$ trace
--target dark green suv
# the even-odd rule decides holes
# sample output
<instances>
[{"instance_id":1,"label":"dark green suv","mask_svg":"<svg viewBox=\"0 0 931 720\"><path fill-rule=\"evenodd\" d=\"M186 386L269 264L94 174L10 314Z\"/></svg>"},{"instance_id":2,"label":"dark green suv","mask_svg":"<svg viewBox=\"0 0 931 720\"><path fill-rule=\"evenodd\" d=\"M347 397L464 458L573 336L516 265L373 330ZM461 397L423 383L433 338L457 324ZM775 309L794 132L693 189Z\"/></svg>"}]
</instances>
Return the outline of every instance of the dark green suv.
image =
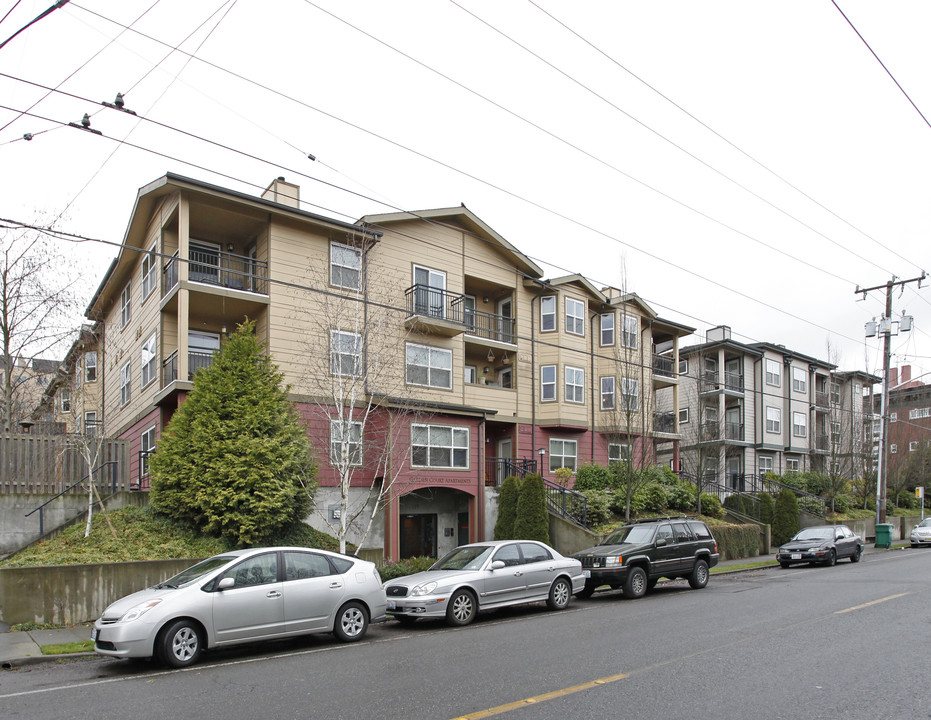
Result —
<instances>
[{"instance_id":1,"label":"dark green suv","mask_svg":"<svg viewBox=\"0 0 931 720\"><path fill-rule=\"evenodd\" d=\"M590 597L599 586L608 585L613 589L623 588L625 597L640 598L662 578L686 578L691 587L696 589L706 587L709 576L709 569L717 564L719 557L717 544L705 522L681 516L645 519L626 525L610 534L599 545L571 555L581 561L586 580L584 589L576 595L582 598Z\"/></svg>"}]
</instances>

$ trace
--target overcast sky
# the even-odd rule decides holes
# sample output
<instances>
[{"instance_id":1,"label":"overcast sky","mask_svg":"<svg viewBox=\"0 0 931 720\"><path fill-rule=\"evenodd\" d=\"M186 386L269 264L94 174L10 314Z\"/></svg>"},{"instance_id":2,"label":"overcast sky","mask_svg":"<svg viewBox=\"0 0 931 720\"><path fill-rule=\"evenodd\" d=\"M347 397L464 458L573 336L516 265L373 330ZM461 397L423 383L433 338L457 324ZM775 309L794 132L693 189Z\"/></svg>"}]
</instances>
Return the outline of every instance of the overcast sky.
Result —
<instances>
[{"instance_id":1,"label":"overcast sky","mask_svg":"<svg viewBox=\"0 0 931 720\"><path fill-rule=\"evenodd\" d=\"M931 129L918 110L931 119L931 1L836 0L862 40L831 0L640 2L301 0L74 0L30 27L0 51L0 217L44 224L95 239L121 241L138 188L170 171L256 195L279 174L300 185L305 209L348 221L370 213L465 205L553 276L579 272L598 285L624 286L643 297L660 315L704 330L726 323L739 341L771 341L851 369L881 370L878 339L864 339L864 322L883 313L884 292L858 302L855 289L918 276L929 263ZM893 339L894 364L912 364L914 376L931 370L931 290L912 285L894 295L894 312L914 315L916 328ZM0 0L0 43L49 7L51 0ZM88 295L95 287L116 249L82 244L77 257L88 264ZM101 107L121 91L137 118ZM99 135L67 127L88 112ZM915 104L917 111L870 51L864 39Z\"/></svg>"}]
</instances>

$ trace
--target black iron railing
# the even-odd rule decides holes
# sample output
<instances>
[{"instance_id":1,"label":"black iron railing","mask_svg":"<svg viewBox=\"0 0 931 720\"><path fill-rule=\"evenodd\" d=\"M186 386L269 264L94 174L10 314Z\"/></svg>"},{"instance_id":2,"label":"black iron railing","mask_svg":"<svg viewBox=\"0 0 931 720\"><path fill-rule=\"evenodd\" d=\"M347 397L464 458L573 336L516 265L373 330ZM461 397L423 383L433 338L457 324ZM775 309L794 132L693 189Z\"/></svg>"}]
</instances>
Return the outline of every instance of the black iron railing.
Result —
<instances>
[{"instance_id":1,"label":"black iron railing","mask_svg":"<svg viewBox=\"0 0 931 720\"><path fill-rule=\"evenodd\" d=\"M654 374L664 376L671 377L675 377L673 357L655 354L654 353L652 365Z\"/></svg>"},{"instance_id":2,"label":"black iron railing","mask_svg":"<svg viewBox=\"0 0 931 720\"><path fill-rule=\"evenodd\" d=\"M463 326L467 334L486 339L513 344L516 337L516 324L514 318L474 309L466 306L466 296L423 284L417 284L409 287L405 292L407 315L440 319Z\"/></svg>"},{"instance_id":3,"label":"black iron railing","mask_svg":"<svg viewBox=\"0 0 931 720\"><path fill-rule=\"evenodd\" d=\"M62 496L80 486L86 486L85 482L104 468L110 467L110 474L109 481L106 477L101 478L100 474L96 475L97 479L94 484L98 489L106 487L109 485L110 493L115 494L117 490L117 474L119 463L116 461L108 461L99 466L82 478L37 507L24 515L29 518L34 512L39 512L39 535L44 537L44 508L48 505ZM94 501L93 505L97 507L98 501Z\"/></svg>"},{"instance_id":4,"label":"black iron railing","mask_svg":"<svg viewBox=\"0 0 931 720\"><path fill-rule=\"evenodd\" d=\"M585 495L544 478L544 485L547 501L547 507L549 511L584 528L588 528L587 515L587 499Z\"/></svg>"}]
</instances>

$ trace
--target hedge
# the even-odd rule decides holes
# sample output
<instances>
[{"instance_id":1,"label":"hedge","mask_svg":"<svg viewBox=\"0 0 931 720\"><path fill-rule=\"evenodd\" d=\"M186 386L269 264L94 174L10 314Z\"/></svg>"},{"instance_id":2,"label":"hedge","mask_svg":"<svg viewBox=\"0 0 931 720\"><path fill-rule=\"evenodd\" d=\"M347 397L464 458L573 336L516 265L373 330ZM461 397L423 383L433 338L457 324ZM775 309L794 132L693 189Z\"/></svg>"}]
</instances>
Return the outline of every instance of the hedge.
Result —
<instances>
[{"instance_id":1,"label":"hedge","mask_svg":"<svg viewBox=\"0 0 931 720\"><path fill-rule=\"evenodd\" d=\"M753 524L740 525L714 525L711 529L718 546L720 561L759 556L760 540L760 527Z\"/></svg>"}]
</instances>

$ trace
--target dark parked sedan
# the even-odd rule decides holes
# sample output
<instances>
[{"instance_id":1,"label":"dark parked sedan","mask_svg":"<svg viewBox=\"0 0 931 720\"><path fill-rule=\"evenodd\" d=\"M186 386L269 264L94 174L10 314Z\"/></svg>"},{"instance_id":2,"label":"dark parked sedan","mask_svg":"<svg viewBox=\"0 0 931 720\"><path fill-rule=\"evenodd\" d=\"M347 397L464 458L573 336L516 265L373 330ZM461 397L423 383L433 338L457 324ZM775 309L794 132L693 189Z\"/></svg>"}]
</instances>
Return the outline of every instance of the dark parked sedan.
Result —
<instances>
[{"instance_id":1,"label":"dark parked sedan","mask_svg":"<svg viewBox=\"0 0 931 720\"><path fill-rule=\"evenodd\" d=\"M858 562L861 556L863 546L862 539L844 525L828 525L805 528L779 548L776 558L784 569L794 563L807 563L833 566L838 559L849 558L851 562Z\"/></svg>"}]
</instances>

